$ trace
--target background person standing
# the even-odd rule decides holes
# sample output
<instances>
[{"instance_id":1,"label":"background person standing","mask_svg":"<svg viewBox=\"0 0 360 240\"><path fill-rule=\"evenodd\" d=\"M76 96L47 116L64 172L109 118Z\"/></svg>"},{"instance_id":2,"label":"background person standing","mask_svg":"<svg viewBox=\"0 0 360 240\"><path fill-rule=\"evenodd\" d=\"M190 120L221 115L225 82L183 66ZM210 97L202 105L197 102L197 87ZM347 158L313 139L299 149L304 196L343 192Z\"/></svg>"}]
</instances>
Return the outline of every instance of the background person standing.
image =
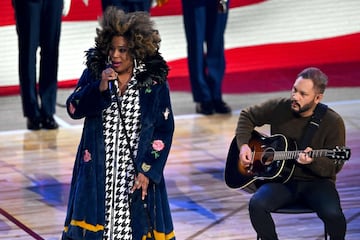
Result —
<instances>
[{"instance_id":1,"label":"background person standing","mask_svg":"<svg viewBox=\"0 0 360 240\"><path fill-rule=\"evenodd\" d=\"M18 37L19 61L19 76L21 95L23 110L23 114L27 119L27 128L31 130L48 129L57 129L58 125L53 117L56 109L58 60L59 50L58 52L60 36L63 5L63 0L11 0L15 11L16 25L16 29ZM40 55L40 63L38 84L37 88L36 63L36 57L38 46L41 50Z\"/></svg>"},{"instance_id":2,"label":"background person standing","mask_svg":"<svg viewBox=\"0 0 360 240\"><path fill-rule=\"evenodd\" d=\"M196 112L207 115L215 113L226 114L231 112L231 108L222 100L222 83L225 71L224 36L228 15L228 11L229 1L225 0L182 0L183 19L187 43L188 64L189 74L192 89L193 99L196 103ZM204 48L204 43L206 46L206 52Z\"/></svg>"}]
</instances>

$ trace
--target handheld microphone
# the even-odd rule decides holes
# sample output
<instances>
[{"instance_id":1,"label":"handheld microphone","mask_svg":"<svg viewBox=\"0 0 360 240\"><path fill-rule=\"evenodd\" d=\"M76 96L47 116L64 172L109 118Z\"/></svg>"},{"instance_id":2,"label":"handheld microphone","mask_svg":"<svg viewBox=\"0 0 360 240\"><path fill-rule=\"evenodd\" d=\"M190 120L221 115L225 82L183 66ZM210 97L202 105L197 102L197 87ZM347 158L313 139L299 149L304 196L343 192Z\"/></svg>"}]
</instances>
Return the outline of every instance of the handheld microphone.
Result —
<instances>
[{"instance_id":1,"label":"handheld microphone","mask_svg":"<svg viewBox=\"0 0 360 240\"><path fill-rule=\"evenodd\" d=\"M117 79L112 79L114 80L109 80L108 83L108 87L111 93L116 93L116 89L115 80ZM111 64L107 64L106 69L111 68Z\"/></svg>"},{"instance_id":2,"label":"handheld microphone","mask_svg":"<svg viewBox=\"0 0 360 240\"><path fill-rule=\"evenodd\" d=\"M116 80L109 80L108 83L108 87L110 91L110 92L114 92L116 90L115 81Z\"/></svg>"}]
</instances>

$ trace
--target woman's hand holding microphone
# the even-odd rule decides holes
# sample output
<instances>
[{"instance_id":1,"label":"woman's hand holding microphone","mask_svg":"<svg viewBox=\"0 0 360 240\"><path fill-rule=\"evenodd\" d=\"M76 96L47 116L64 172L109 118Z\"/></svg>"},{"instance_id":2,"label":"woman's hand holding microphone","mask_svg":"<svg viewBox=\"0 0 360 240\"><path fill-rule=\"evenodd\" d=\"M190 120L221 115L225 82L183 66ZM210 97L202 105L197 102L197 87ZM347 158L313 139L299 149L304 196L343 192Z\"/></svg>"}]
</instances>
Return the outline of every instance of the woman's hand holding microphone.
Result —
<instances>
[{"instance_id":1,"label":"woman's hand holding microphone","mask_svg":"<svg viewBox=\"0 0 360 240\"><path fill-rule=\"evenodd\" d=\"M110 88L112 83L113 85L113 81L117 80L118 76L118 74L115 70L110 67L102 71L101 78L101 82L99 86L99 88L101 92L105 91Z\"/></svg>"}]
</instances>

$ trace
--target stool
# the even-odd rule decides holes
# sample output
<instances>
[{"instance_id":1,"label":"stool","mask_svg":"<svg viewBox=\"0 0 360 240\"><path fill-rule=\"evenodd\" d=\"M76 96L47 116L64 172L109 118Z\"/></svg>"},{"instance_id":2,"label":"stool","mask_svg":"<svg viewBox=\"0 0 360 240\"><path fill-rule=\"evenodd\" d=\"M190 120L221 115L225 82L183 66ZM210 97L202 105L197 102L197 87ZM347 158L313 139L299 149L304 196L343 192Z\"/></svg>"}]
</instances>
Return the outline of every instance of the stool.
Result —
<instances>
[{"instance_id":1,"label":"stool","mask_svg":"<svg viewBox=\"0 0 360 240\"><path fill-rule=\"evenodd\" d=\"M299 203L293 203L295 204L291 204L279 209L272 211L272 213L283 214L299 214L314 213L314 210L311 209L303 204ZM328 239L328 235L327 230L325 224L324 225L324 239L326 240ZM257 240L260 240L260 238L261 237L257 236Z\"/></svg>"}]
</instances>

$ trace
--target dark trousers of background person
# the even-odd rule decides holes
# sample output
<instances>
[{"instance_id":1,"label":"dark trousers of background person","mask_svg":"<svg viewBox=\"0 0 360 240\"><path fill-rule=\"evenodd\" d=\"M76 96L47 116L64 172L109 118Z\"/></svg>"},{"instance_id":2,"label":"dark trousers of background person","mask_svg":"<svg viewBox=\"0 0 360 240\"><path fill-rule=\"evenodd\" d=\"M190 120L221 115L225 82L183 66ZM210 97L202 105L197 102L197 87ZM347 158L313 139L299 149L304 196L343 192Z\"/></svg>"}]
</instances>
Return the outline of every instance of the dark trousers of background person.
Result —
<instances>
[{"instance_id":1,"label":"dark trousers of background person","mask_svg":"<svg viewBox=\"0 0 360 240\"><path fill-rule=\"evenodd\" d=\"M145 11L148 12L149 12L152 4L152 0L102 0L102 10L105 11L105 9L109 6L115 6L120 9L121 9L125 12Z\"/></svg>"},{"instance_id":2,"label":"dark trousers of background person","mask_svg":"<svg viewBox=\"0 0 360 240\"><path fill-rule=\"evenodd\" d=\"M225 71L224 39L224 35L228 16L228 11L220 14L218 7L219 0L182 0L183 19L187 43L188 64L190 80L192 89L193 98L195 102L201 102L222 101L222 83ZM204 42L206 46L206 52L204 49Z\"/></svg>"},{"instance_id":3,"label":"dark trousers of background person","mask_svg":"<svg viewBox=\"0 0 360 240\"><path fill-rule=\"evenodd\" d=\"M49 117L55 114L57 90L58 52L61 28L61 23L63 4L63 0L13 0L13 5L15 10L16 24L16 28L18 36L19 62L19 73L21 94L24 116L31 119ZM36 84L37 80L36 73L36 57L38 46L41 50L40 53L39 82L38 90Z\"/></svg>"},{"instance_id":4,"label":"dark trousers of background person","mask_svg":"<svg viewBox=\"0 0 360 240\"><path fill-rule=\"evenodd\" d=\"M262 186L257 190L250 200L249 205L249 210L251 222L255 230L260 238L266 240L273 240L277 239L274 222L270 212L281 207L285 204L296 200L304 202L317 213L319 217L325 224L326 228L331 240L344 240L346 231L346 220L341 208L339 196L334 183L328 180L300 181L290 181L284 184L280 183L269 183Z\"/></svg>"}]
</instances>

